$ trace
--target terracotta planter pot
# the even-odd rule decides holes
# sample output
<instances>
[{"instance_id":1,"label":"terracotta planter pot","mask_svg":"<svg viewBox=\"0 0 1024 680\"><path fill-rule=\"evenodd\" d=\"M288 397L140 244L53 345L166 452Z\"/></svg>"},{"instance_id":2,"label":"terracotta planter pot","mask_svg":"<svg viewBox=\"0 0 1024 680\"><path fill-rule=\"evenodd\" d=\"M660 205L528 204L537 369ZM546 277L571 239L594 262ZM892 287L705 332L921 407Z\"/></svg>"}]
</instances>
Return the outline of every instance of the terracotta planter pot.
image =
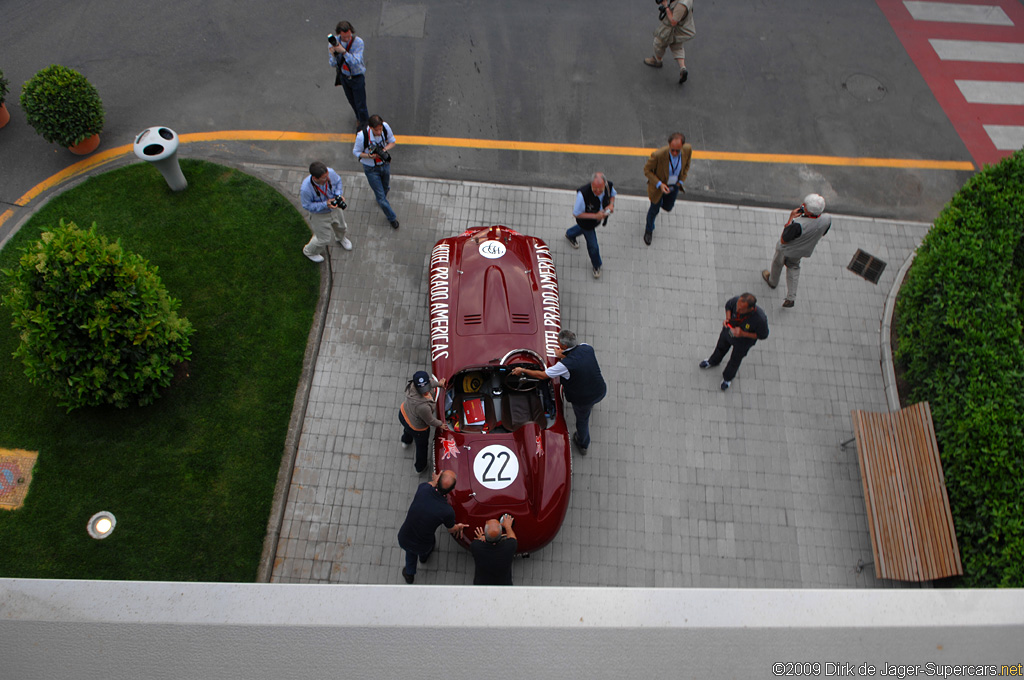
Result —
<instances>
[{"instance_id":1,"label":"terracotta planter pot","mask_svg":"<svg viewBox=\"0 0 1024 680\"><path fill-rule=\"evenodd\" d=\"M96 134L87 138L78 144L67 148L75 155L88 155L97 149L100 143L100 136Z\"/></svg>"},{"instance_id":2,"label":"terracotta planter pot","mask_svg":"<svg viewBox=\"0 0 1024 680\"><path fill-rule=\"evenodd\" d=\"M0 128L2 128L9 122L10 118L10 114L7 109L5 104L0 104Z\"/></svg>"}]
</instances>

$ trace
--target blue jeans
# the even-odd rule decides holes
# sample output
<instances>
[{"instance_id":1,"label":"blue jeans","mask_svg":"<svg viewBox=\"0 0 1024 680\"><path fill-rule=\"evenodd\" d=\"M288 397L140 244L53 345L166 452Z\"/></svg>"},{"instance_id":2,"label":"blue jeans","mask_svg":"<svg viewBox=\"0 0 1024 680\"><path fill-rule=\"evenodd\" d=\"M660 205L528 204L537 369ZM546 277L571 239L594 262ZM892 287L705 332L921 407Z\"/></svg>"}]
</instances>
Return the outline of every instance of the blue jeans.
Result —
<instances>
[{"instance_id":1,"label":"blue jeans","mask_svg":"<svg viewBox=\"0 0 1024 680\"><path fill-rule=\"evenodd\" d=\"M341 83L347 99L355 114L361 126L365 126L369 118L366 101L365 82L365 78L364 73L350 78L342 76Z\"/></svg>"},{"instance_id":2,"label":"blue jeans","mask_svg":"<svg viewBox=\"0 0 1024 680\"><path fill-rule=\"evenodd\" d=\"M658 202L652 203L648 211L646 221L646 231L652 232L655 228L654 220L662 208L667 212L671 212L679 192L678 185L660 198Z\"/></svg>"},{"instance_id":3,"label":"blue jeans","mask_svg":"<svg viewBox=\"0 0 1024 680\"><path fill-rule=\"evenodd\" d=\"M577 224L569 228L566 232L566 237L570 239L575 240L582 234L586 240L587 248L592 264L595 269L600 269L602 265L596 232L596 228L589 230L584 230Z\"/></svg>"},{"instance_id":4,"label":"blue jeans","mask_svg":"<svg viewBox=\"0 0 1024 680\"><path fill-rule=\"evenodd\" d=\"M372 166L362 165L364 173L372 189L378 204L381 208L389 222L394 222L397 218L387 199L390 187L390 163L386 163Z\"/></svg>"}]
</instances>

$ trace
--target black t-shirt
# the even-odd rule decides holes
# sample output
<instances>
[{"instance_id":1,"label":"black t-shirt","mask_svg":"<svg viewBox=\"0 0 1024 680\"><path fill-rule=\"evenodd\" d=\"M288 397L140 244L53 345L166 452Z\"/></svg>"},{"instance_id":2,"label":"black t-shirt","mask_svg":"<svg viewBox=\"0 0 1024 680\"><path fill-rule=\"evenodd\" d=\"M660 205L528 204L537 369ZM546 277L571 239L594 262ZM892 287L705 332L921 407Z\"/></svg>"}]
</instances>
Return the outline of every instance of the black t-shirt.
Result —
<instances>
[{"instance_id":1,"label":"black t-shirt","mask_svg":"<svg viewBox=\"0 0 1024 680\"><path fill-rule=\"evenodd\" d=\"M763 340L768 337L769 333L766 315L760 307L756 306L742 318L738 317L736 312L739 295L726 302L725 308L731 313L730 325L746 332L754 333L757 338L748 338L731 336L734 345L754 345L758 339Z\"/></svg>"},{"instance_id":2,"label":"black t-shirt","mask_svg":"<svg viewBox=\"0 0 1024 680\"><path fill-rule=\"evenodd\" d=\"M482 540L474 540L470 547L476 566L473 585L512 585L512 562L517 549L517 540L513 538L506 538L496 543L488 543Z\"/></svg>"}]
</instances>

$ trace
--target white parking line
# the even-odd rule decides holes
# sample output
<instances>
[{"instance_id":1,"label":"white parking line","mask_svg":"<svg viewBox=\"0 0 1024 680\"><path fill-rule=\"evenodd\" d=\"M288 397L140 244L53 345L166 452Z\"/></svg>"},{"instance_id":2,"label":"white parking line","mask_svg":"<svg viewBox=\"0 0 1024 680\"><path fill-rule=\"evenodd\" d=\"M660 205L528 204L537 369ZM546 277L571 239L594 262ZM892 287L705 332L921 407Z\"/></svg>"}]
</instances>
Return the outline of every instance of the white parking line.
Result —
<instances>
[{"instance_id":1,"label":"white parking line","mask_svg":"<svg viewBox=\"0 0 1024 680\"><path fill-rule=\"evenodd\" d=\"M914 20L921 21L931 21L957 23L965 23L1010 26L1014 25L1010 18L1001 7L988 5L975 5L904 0L904 4Z\"/></svg>"},{"instance_id":2,"label":"white parking line","mask_svg":"<svg viewBox=\"0 0 1024 680\"><path fill-rule=\"evenodd\" d=\"M983 127L997 149L1001 151L1013 151L1024 147L1024 126L998 125L984 125Z\"/></svg>"},{"instance_id":3,"label":"white parking line","mask_svg":"<svg viewBox=\"0 0 1024 680\"><path fill-rule=\"evenodd\" d=\"M964 80L957 79L955 82L968 103L985 104L1016 105L1024 105L1024 83L1018 82L1011 82Z\"/></svg>"},{"instance_id":4,"label":"white parking line","mask_svg":"<svg viewBox=\"0 0 1024 680\"><path fill-rule=\"evenodd\" d=\"M956 40L938 39L928 39L940 59L947 61L960 61L1010 63L1024 63L1024 44L999 42Z\"/></svg>"}]
</instances>

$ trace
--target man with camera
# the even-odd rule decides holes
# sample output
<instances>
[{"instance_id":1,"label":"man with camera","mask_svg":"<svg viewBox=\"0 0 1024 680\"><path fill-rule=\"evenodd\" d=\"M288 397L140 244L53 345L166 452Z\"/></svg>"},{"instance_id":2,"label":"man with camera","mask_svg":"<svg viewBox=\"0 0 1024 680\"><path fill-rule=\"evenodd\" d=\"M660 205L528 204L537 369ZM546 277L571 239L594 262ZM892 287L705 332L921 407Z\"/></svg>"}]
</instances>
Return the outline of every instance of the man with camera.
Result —
<instances>
[{"instance_id":1,"label":"man with camera","mask_svg":"<svg viewBox=\"0 0 1024 680\"><path fill-rule=\"evenodd\" d=\"M369 117L366 103L365 76L366 67L363 59L364 45L363 40L354 34L354 27L347 21L340 21L337 25L334 34L328 36L329 46L329 62L336 70L335 86L341 85L358 121L357 130L365 127Z\"/></svg>"},{"instance_id":2,"label":"man with camera","mask_svg":"<svg viewBox=\"0 0 1024 680\"><path fill-rule=\"evenodd\" d=\"M790 213L790 218L784 226L781 237L775 248L775 253L769 270L762 270L762 277L771 289L775 289L779 283L782 267L786 266L787 286L787 294L782 306L789 309L794 306L800 271L800 260L812 254L818 242L831 228L831 216L824 213L825 203L824 198L818 194L809 194L804 198L804 202Z\"/></svg>"},{"instance_id":3,"label":"man with camera","mask_svg":"<svg viewBox=\"0 0 1024 680\"><path fill-rule=\"evenodd\" d=\"M661 22L654 33L654 57L644 58L644 63L652 67L661 68L663 64L662 57L667 49L671 48L672 55L676 60L680 68L678 83L683 84L688 79L688 72L685 62L685 52L684 43L695 36L695 27L693 17L693 0L656 0L659 6L659 18Z\"/></svg>"},{"instance_id":4,"label":"man with camera","mask_svg":"<svg viewBox=\"0 0 1024 680\"><path fill-rule=\"evenodd\" d=\"M701 369L707 369L717 366L731 349L732 353L723 374L723 380L719 388L724 391L729 388L744 357L757 341L767 339L769 332L766 315L763 310L756 305L756 297L749 293L744 293L727 301L725 305L726 315L718 341L712 355L698 364Z\"/></svg>"},{"instance_id":5,"label":"man with camera","mask_svg":"<svg viewBox=\"0 0 1024 680\"><path fill-rule=\"evenodd\" d=\"M303 254L313 262L319 263L324 261L323 254L330 243L335 239L346 250L352 250L352 244L346 236L347 226L342 211L348 206L344 199L341 177L334 171L318 160L309 165L309 176L305 178L300 188L300 199L302 205L308 212L312 237L303 249Z\"/></svg>"},{"instance_id":6,"label":"man with camera","mask_svg":"<svg viewBox=\"0 0 1024 680\"><path fill-rule=\"evenodd\" d=\"M388 151L395 146L396 141L390 126L377 114L369 117L368 125L356 134L353 153L363 166L363 170L372 189L376 200L393 229L398 229L400 224L387 199L390 187L390 167L391 157Z\"/></svg>"},{"instance_id":7,"label":"man with camera","mask_svg":"<svg viewBox=\"0 0 1024 680\"><path fill-rule=\"evenodd\" d=\"M651 246L655 224L655 218L662 209L669 213L673 208L677 197L680 192L684 193L683 184L690 168L693 147L685 142L685 136L677 131L669 136L668 145L653 152L643 168L648 182L647 191L651 204L647 214L643 240L647 246Z\"/></svg>"}]
</instances>

